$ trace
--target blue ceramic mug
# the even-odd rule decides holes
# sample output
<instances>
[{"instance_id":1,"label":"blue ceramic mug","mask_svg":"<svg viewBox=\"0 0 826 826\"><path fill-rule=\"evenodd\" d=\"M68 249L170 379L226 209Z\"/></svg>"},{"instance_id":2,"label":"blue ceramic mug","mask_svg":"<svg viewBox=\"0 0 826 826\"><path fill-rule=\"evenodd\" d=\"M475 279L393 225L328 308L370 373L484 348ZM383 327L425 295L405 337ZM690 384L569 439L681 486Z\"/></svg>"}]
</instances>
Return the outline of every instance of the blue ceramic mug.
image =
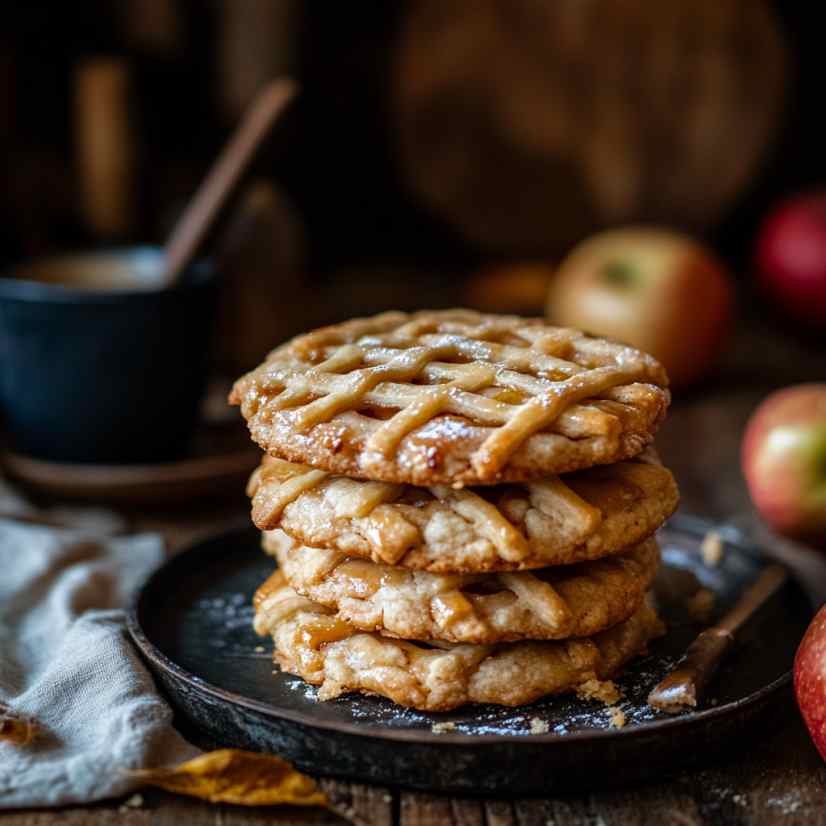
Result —
<instances>
[{"instance_id":1,"label":"blue ceramic mug","mask_svg":"<svg viewBox=\"0 0 826 826\"><path fill-rule=\"evenodd\" d=\"M52 461L89 463L146 463L173 459L185 453L194 429L207 377L210 336L217 295L215 271L206 261L193 266L174 288L158 289L163 252L157 248L139 247L95 252L84 252L35 261L0 278L0 412L11 448L18 453Z\"/></svg>"}]
</instances>

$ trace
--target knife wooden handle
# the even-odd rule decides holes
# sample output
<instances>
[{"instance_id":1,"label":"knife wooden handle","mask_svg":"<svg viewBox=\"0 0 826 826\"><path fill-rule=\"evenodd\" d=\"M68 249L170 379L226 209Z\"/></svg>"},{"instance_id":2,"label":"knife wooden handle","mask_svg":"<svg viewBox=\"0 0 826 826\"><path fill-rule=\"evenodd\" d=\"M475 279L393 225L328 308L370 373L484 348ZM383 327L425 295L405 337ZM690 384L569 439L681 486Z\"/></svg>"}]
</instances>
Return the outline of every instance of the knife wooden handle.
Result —
<instances>
[{"instance_id":1,"label":"knife wooden handle","mask_svg":"<svg viewBox=\"0 0 826 826\"><path fill-rule=\"evenodd\" d=\"M688 708L695 708L723 659L734 644L734 636L759 609L787 581L788 573L783 566L775 563L767 567L756 581L745 591L736 604L718 623L702 632L693 642L671 672L649 693L648 704L657 709L671 713L677 713Z\"/></svg>"},{"instance_id":2,"label":"knife wooden handle","mask_svg":"<svg viewBox=\"0 0 826 826\"><path fill-rule=\"evenodd\" d=\"M716 628L710 628L700 634L690 646L674 670L667 675L649 694L648 703L655 708L672 713L680 711L687 707L694 708L708 683L716 672L720 663L733 644L734 638L729 632Z\"/></svg>"}]
</instances>

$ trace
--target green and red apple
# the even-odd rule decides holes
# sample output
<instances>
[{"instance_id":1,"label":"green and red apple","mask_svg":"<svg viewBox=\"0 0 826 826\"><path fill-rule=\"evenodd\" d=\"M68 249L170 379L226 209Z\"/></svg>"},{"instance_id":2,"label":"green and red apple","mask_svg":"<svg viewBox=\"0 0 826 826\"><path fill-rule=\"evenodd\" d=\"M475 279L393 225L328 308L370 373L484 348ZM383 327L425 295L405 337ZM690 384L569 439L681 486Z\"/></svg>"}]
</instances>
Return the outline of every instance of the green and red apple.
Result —
<instances>
[{"instance_id":1,"label":"green and red apple","mask_svg":"<svg viewBox=\"0 0 826 826\"><path fill-rule=\"evenodd\" d=\"M652 354L664 364L673 385L686 386L703 376L715 362L721 344L730 327L733 293L726 269L711 251L687 235L667 230L648 228L627 228L603 232L579 244L560 265L550 285L546 313L550 323L577 328L629 344Z\"/></svg>"},{"instance_id":2,"label":"green and red apple","mask_svg":"<svg viewBox=\"0 0 826 826\"><path fill-rule=\"evenodd\" d=\"M742 466L753 502L767 523L777 532L807 541L826 549L826 384L803 384L782 390L771 395L759 406L748 423L742 445Z\"/></svg>"}]
</instances>

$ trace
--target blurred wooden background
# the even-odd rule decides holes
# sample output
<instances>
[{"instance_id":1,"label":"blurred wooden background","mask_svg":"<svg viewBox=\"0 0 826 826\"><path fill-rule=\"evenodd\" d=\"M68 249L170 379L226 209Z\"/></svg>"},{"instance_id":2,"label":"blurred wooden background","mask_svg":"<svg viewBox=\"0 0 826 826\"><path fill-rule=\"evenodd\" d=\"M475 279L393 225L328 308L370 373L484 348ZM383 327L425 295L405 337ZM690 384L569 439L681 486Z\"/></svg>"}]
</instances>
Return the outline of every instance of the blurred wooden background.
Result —
<instances>
[{"instance_id":1,"label":"blurred wooden background","mask_svg":"<svg viewBox=\"0 0 826 826\"><path fill-rule=\"evenodd\" d=\"M160 241L257 88L269 77L289 71L304 89L214 246L228 272L218 364L232 372L250 365L269 347L308 324L388 306L445 305L465 299L460 278L481 265L530 257L554 261L587 233L604 226L641 220L690 229L712 242L735 267L749 302L749 245L759 219L780 195L823 182L826 172L820 86L824 60L811 3L756 0L677 0L663 5L634 0L479 0L470 4L427 0L348 4L281 0L87 0L73 4L43 0L7 5L0 40L0 267L59 248Z\"/></svg>"}]
</instances>

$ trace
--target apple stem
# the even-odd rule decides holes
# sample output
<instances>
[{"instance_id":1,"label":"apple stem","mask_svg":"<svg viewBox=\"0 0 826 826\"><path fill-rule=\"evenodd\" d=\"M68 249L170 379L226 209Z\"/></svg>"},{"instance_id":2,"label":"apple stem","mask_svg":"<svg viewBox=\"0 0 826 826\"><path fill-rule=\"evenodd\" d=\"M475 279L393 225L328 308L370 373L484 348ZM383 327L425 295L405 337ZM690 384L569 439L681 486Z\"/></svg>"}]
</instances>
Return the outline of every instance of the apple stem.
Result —
<instances>
[{"instance_id":1,"label":"apple stem","mask_svg":"<svg viewBox=\"0 0 826 826\"><path fill-rule=\"evenodd\" d=\"M625 287L632 285L638 279L638 273L636 268L627 261L615 260L605 265L603 272L603 277L607 282L616 286Z\"/></svg>"}]
</instances>

